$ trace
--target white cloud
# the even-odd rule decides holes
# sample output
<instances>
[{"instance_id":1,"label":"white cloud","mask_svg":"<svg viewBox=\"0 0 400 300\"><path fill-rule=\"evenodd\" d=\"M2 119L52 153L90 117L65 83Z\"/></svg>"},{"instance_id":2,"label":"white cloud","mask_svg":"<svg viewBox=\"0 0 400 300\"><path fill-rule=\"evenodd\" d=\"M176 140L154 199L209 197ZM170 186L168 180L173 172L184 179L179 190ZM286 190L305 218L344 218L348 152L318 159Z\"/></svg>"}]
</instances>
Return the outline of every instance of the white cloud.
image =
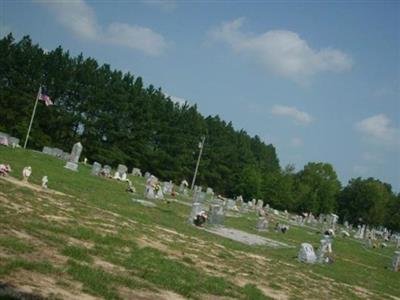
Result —
<instances>
[{"instance_id":1,"label":"white cloud","mask_svg":"<svg viewBox=\"0 0 400 300\"><path fill-rule=\"evenodd\" d=\"M175 10L177 6L177 1L175 0L143 0L142 2L150 6L155 7L165 12L171 12Z\"/></svg>"},{"instance_id":2,"label":"white cloud","mask_svg":"<svg viewBox=\"0 0 400 300\"><path fill-rule=\"evenodd\" d=\"M350 69L353 63L351 59L346 53L332 48L312 49L305 40L301 39L297 33L285 30L271 30L264 33L256 35L244 32L240 30L244 22L244 18L240 18L231 22L223 23L219 28L215 29L211 32L212 36L217 40L227 43L233 50L248 55L264 65L266 69L283 77L299 81L303 81L320 72L327 71L344 71Z\"/></svg>"},{"instance_id":3,"label":"white cloud","mask_svg":"<svg viewBox=\"0 0 400 300\"><path fill-rule=\"evenodd\" d=\"M97 20L94 10L82 0L70 1L55 1L51 2L47 1L35 0L48 8L55 17L58 22L73 33L83 39L122 46L137 50L149 55L161 55L167 47L167 43L162 35L155 32L149 28L117 22L109 24L104 31Z\"/></svg>"},{"instance_id":4,"label":"white cloud","mask_svg":"<svg viewBox=\"0 0 400 300\"><path fill-rule=\"evenodd\" d=\"M292 138L290 143L292 147L299 147L303 146L304 143L302 139L297 137L294 137Z\"/></svg>"},{"instance_id":5,"label":"white cloud","mask_svg":"<svg viewBox=\"0 0 400 300\"><path fill-rule=\"evenodd\" d=\"M304 124L308 124L312 122L312 118L307 112L301 111L294 107L286 106L276 105L272 107L271 113L275 115L288 117L292 119L298 123Z\"/></svg>"},{"instance_id":6,"label":"white cloud","mask_svg":"<svg viewBox=\"0 0 400 300\"><path fill-rule=\"evenodd\" d=\"M365 136L367 140L372 142L382 144L388 146L400 146L400 129L391 126L391 120L383 114L379 114L374 116L367 118L355 124L355 128Z\"/></svg>"},{"instance_id":7,"label":"white cloud","mask_svg":"<svg viewBox=\"0 0 400 300\"><path fill-rule=\"evenodd\" d=\"M132 49L140 50L145 53L151 55L161 55L166 46L166 43L164 39L160 34L156 33L150 29L138 26L134 26L126 24L120 23L113 23L109 25L109 26L104 36L105 40L115 44L128 47Z\"/></svg>"}]
</instances>

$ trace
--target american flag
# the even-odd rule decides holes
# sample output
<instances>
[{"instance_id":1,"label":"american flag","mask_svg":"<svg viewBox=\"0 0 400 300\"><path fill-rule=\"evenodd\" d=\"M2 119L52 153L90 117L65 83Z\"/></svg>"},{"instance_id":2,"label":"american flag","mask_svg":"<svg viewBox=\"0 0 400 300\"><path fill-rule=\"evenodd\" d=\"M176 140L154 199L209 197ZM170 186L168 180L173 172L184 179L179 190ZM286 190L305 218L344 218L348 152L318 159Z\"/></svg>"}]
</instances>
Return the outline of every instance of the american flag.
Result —
<instances>
[{"instance_id":1,"label":"american flag","mask_svg":"<svg viewBox=\"0 0 400 300\"><path fill-rule=\"evenodd\" d=\"M53 104L53 103L50 98L47 94L45 90L41 88L43 87L41 86L40 86L37 98L42 101L44 101L46 106L54 105Z\"/></svg>"}]
</instances>

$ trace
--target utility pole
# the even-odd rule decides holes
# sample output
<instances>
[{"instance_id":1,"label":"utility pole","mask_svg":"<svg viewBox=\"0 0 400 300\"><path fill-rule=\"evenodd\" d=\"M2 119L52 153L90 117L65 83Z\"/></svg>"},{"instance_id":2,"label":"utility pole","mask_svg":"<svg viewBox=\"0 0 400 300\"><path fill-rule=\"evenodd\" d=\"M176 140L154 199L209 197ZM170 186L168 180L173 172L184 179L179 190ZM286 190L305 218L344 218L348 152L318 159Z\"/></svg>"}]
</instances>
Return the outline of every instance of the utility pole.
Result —
<instances>
[{"instance_id":1,"label":"utility pole","mask_svg":"<svg viewBox=\"0 0 400 300\"><path fill-rule=\"evenodd\" d=\"M199 147L200 149L195 170L194 175L191 186L191 190L193 190L197 174L200 161L204 145L205 140L205 136L202 136L202 139L200 143L199 142Z\"/></svg>"}]
</instances>

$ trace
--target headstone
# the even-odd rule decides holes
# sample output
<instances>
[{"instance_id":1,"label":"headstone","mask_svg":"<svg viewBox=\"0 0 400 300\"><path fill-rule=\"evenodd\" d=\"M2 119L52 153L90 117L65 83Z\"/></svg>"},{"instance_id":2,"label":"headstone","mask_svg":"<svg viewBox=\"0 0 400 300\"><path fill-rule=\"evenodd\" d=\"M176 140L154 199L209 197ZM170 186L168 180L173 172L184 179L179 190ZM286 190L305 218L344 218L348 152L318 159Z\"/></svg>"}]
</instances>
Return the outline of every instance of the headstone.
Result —
<instances>
[{"instance_id":1,"label":"headstone","mask_svg":"<svg viewBox=\"0 0 400 300\"><path fill-rule=\"evenodd\" d=\"M148 172L145 172L144 179L145 177L145 181L146 180L152 175Z\"/></svg>"},{"instance_id":2,"label":"headstone","mask_svg":"<svg viewBox=\"0 0 400 300\"><path fill-rule=\"evenodd\" d=\"M226 204L226 208L229 210L238 210L237 206L236 205L236 201L235 201L232 199L227 199Z\"/></svg>"},{"instance_id":3,"label":"headstone","mask_svg":"<svg viewBox=\"0 0 400 300\"><path fill-rule=\"evenodd\" d=\"M68 161L70 158L70 153L64 152L62 152L59 157L60 158L63 160Z\"/></svg>"},{"instance_id":4,"label":"headstone","mask_svg":"<svg viewBox=\"0 0 400 300\"><path fill-rule=\"evenodd\" d=\"M199 213L203 210L203 207L201 203L195 202L193 203L192 204L192 208L189 217L188 222L192 224L193 224L194 220Z\"/></svg>"},{"instance_id":5,"label":"headstone","mask_svg":"<svg viewBox=\"0 0 400 300\"><path fill-rule=\"evenodd\" d=\"M321 240L320 241L320 245L317 251L317 259L319 263L325 263L329 262L329 257L328 259L327 254L332 252L331 241L329 238L325 238Z\"/></svg>"},{"instance_id":6,"label":"headstone","mask_svg":"<svg viewBox=\"0 0 400 300\"><path fill-rule=\"evenodd\" d=\"M146 185L145 187L144 196L145 198L150 199L155 199L155 193L154 188L150 185Z\"/></svg>"},{"instance_id":7,"label":"headstone","mask_svg":"<svg viewBox=\"0 0 400 300\"><path fill-rule=\"evenodd\" d=\"M260 231L268 231L268 220L264 217L259 217L256 227L257 230Z\"/></svg>"},{"instance_id":8,"label":"headstone","mask_svg":"<svg viewBox=\"0 0 400 300\"><path fill-rule=\"evenodd\" d=\"M110 177L111 173L111 166L107 165L104 165L104 166L101 171L101 175L105 176L106 177Z\"/></svg>"},{"instance_id":9,"label":"headstone","mask_svg":"<svg viewBox=\"0 0 400 300\"><path fill-rule=\"evenodd\" d=\"M213 189L209 187L207 187L206 192L207 195L211 195L214 194Z\"/></svg>"},{"instance_id":10,"label":"headstone","mask_svg":"<svg viewBox=\"0 0 400 300\"><path fill-rule=\"evenodd\" d=\"M395 251L394 258L393 256L392 263L392 269L395 273L396 272L400 271L400 251Z\"/></svg>"},{"instance_id":11,"label":"headstone","mask_svg":"<svg viewBox=\"0 0 400 300\"><path fill-rule=\"evenodd\" d=\"M119 173L119 177L122 178L124 173L125 175L126 173L128 170L128 169L125 165L119 164L117 168L117 172Z\"/></svg>"},{"instance_id":12,"label":"headstone","mask_svg":"<svg viewBox=\"0 0 400 300\"><path fill-rule=\"evenodd\" d=\"M373 248L373 242L371 238L368 238L366 241L366 247L369 248Z\"/></svg>"},{"instance_id":13,"label":"headstone","mask_svg":"<svg viewBox=\"0 0 400 300\"><path fill-rule=\"evenodd\" d=\"M52 155L52 148L45 146L44 146L42 150L42 153L49 154L47 155Z\"/></svg>"},{"instance_id":14,"label":"headstone","mask_svg":"<svg viewBox=\"0 0 400 300\"><path fill-rule=\"evenodd\" d=\"M78 164L81 153L83 148L81 143L79 142L75 144L74 144L71 152L69 160L65 166L65 168L69 169L73 171L77 171L78 169Z\"/></svg>"},{"instance_id":15,"label":"headstone","mask_svg":"<svg viewBox=\"0 0 400 300\"><path fill-rule=\"evenodd\" d=\"M48 178L47 176L43 176L42 179L42 185L41 185L43 189L47 189L48 187Z\"/></svg>"},{"instance_id":16,"label":"headstone","mask_svg":"<svg viewBox=\"0 0 400 300\"><path fill-rule=\"evenodd\" d=\"M18 138L14 137L9 137L8 139L9 145L10 145L14 148L18 146L19 146L19 144L20 140Z\"/></svg>"},{"instance_id":17,"label":"headstone","mask_svg":"<svg viewBox=\"0 0 400 300\"><path fill-rule=\"evenodd\" d=\"M317 260L317 258L312 245L308 243L302 243L299 250L298 257L299 261L306 263L315 263Z\"/></svg>"},{"instance_id":18,"label":"headstone","mask_svg":"<svg viewBox=\"0 0 400 300\"><path fill-rule=\"evenodd\" d=\"M96 176L98 176L100 173L102 167L100 163L96 162L94 162L92 166L91 173L91 175Z\"/></svg>"},{"instance_id":19,"label":"headstone","mask_svg":"<svg viewBox=\"0 0 400 300\"><path fill-rule=\"evenodd\" d=\"M166 194L171 194L173 191L174 184L170 181L171 182L164 182L163 185L163 193Z\"/></svg>"},{"instance_id":20,"label":"headstone","mask_svg":"<svg viewBox=\"0 0 400 300\"><path fill-rule=\"evenodd\" d=\"M210 205L209 216L209 223L213 225L223 225L224 221L224 213L223 206L221 205L216 204L212 204Z\"/></svg>"},{"instance_id":21,"label":"headstone","mask_svg":"<svg viewBox=\"0 0 400 300\"><path fill-rule=\"evenodd\" d=\"M257 208L263 208L264 204L263 200L259 199L257 202Z\"/></svg>"},{"instance_id":22,"label":"headstone","mask_svg":"<svg viewBox=\"0 0 400 300\"><path fill-rule=\"evenodd\" d=\"M186 195L187 195L188 191L187 192L188 182L186 180L182 180L182 181L179 188L179 193Z\"/></svg>"},{"instance_id":23,"label":"headstone","mask_svg":"<svg viewBox=\"0 0 400 300\"><path fill-rule=\"evenodd\" d=\"M251 203L252 201L252 208L255 208L256 206L257 199L256 201L256 199L252 199Z\"/></svg>"},{"instance_id":24,"label":"headstone","mask_svg":"<svg viewBox=\"0 0 400 300\"><path fill-rule=\"evenodd\" d=\"M23 172L22 170L23 180L26 182L28 182L28 180L32 173L32 169L31 166L27 166L29 167L24 167Z\"/></svg>"},{"instance_id":25,"label":"headstone","mask_svg":"<svg viewBox=\"0 0 400 300\"><path fill-rule=\"evenodd\" d=\"M55 157L60 158L63 156L64 151L58 148L51 148L52 153L51 155Z\"/></svg>"},{"instance_id":26,"label":"headstone","mask_svg":"<svg viewBox=\"0 0 400 300\"><path fill-rule=\"evenodd\" d=\"M9 134L1 132L0 133L0 145L3 145L8 146L9 144Z\"/></svg>"},{"instance_id":27,"label":"headstone","mask_svg":"<svg viewBox=\"0 0 400 300\"><path fill-rule=\"evenodd\" d=\"M205 202L205 198L206 194L203 192L195 192L193 195L193 202L203 203Z\"/></svg>"},{"instance_id":28,"label":"headstone","mask_svg":"<svg viewBox=\"0 0 400 300\"><path fill-rule=\"evenodd\" d=\"M133 176L137 176L142 177L142 174L140 169L138 168L133 168L132 170L132 174Z\"/></svg>"},{"instance_id":29,"label":"headstone","mask_svg":"<svg viewBox=\"0 0 400 300\"><path fill-rule=\"evenodd\" d=\"M121 181L127 181L128 179L127 178L127 174L125 173L124 172L120 178Z\"/></svg>"},{"instance_id":30,"label":"headstone","mask_svg":"<svg viewBox=\"0 0 400 300\"><path fill-rule=\"evenodd\" d=\"M160 200L164 200L164 196L161 186L157 184L155 190L155 198Z\"/></svg>"}]
</instances>

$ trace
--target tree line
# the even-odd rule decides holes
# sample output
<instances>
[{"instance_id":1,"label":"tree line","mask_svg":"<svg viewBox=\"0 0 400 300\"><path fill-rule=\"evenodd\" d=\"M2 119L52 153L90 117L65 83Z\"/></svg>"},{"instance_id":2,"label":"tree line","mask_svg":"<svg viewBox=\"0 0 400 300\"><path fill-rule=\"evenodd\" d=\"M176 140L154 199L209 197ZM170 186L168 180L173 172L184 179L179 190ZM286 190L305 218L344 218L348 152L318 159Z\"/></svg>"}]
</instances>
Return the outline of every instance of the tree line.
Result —
<instances>
[{"instance_id":1,"label":"tree line","mask_svg":"<svg viewBox=\"0 0 400 300\"><path fill-rule=\"evenodd\" d=\"M274 146L263 142L257 135L252 137L244 130L235 130L231 122L222 121L218 115L204 117L198 111L196 105L175 103L159 89L151 85L145 87L141 77L115 70L107 64L99 65L95 59L80 55L73 57L60 46L47 53L27 36L16 42L10 33L0 41L0 130L23 139L26 133L39 85L44 85L55 105L50 107L38 105L28 147L39 150L44 146L58 147L68 152L76 141L80 141L84 146L83 155L90 160L115 166L120 163L156 174L161 180L172 180L177 183L184 179L191 180L198 153L198 146L201 136L206 137L197 183L203 186L210 186L218 193L231 197L242 194L245 199L262 199L273 207L295 212L311 212L315 214L337 212L342 218L354 223L366 222L376 225L385 225L400 231L400 195L395 195L390 186L375 179L352 179L346 187L342 187L332 166L327 163L309 163L296 173L293 166L281 167Z\"/></svg>"}]
</instances>

